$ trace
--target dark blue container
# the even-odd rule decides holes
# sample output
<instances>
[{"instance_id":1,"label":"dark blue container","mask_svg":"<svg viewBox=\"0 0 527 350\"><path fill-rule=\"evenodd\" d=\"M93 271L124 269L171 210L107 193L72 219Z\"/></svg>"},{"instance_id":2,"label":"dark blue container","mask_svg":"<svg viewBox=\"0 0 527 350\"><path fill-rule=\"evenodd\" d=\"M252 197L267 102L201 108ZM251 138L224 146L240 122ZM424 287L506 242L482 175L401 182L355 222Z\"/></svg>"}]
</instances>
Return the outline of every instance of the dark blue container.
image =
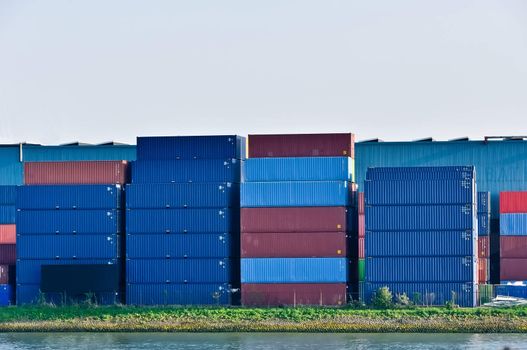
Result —
<instances>
[{"instance_id":1,"label":"dark blue container","mask_svg":"<svg viewBox=\"0 0 527 350\"><path fill-rule=\"evenodd\" d=\"M366 175L366 180L439 180L452 179L471 180L475 178L475 168L472 166L439 166L437 167L372 167L368 168Z\"/></svg>"},{"instance_id":2,"label":"dark blue container","mask_svg":"<svg viewBox=\"0 0 527 350\"><path fill-rule=\"evenodd\" d=\"M95 294L73 299L69 296L63 293L41 293L39 284L18 284L16 292L16 301L17 305L23 305L47 303L59 306L74 303L76 304L86 302L94 303L97 305L111 305L120 304L121 300L120 294L115 292L95 293Z\"/></svg>"},{"instance_id":3,"label":"dark blue container","mask_svg":"<svg viewBox=\"0 0 527 350\"><path fill-rule=\"evenodd\" d=\"M527 213L501 213L500 216L500 235L519 235L523 236L527 235Z\"/></svg>"},{"instance_id":4,"label":"dark blue container","mask_svg":"<svg viewBox=\"0 0 527 350\"><path fill-rule=\"evenodd\" d=\"M121 262L117 259L60 259L38 260L27 260L17 259L16 270L16 277L17 284L40 284L41 280L41 265L63 265L76 264L80 265L85 264L116 264Z\"/></svg>"},{"instance_id":5,"label":"dark blue container","mask_svg":"<svg viewBox=\"0 0 527 350\"><path fill-rule=\"evenodd\" d=\"M126 190L126 207L130 209L145 208L213 208L239 207L240 203L240 188L239 184L227 183L195 183L173 184L157 184L139 184L127 185Z\"/></svg>"},{"instance_id":6,"label":"dark blue container","mask_svg":"<svg viewBox=\"0 0 527 350\"><path fill-rule=\"evenodd\" d=\"M172 283L176 284L189 283L226 283L233 282L236 277L236 272L239 271L239 261L226 258L200 259L194 259L127 259L126 264L126 282L130 284L155 283Z\"/></svg>"},{"instance_id":7,"label":"dark blue container","mask_svg":"<svg viewBox=\"0 0 527 350\"><path fill-rule=\"evenodd\" d=\"M490 215L491 211L490 202L491 198L490 197L490 192L478 192L477 205L477 212L480 213L486 213Z\"/></svg>"},{"instance_id":8,"label":"dark blue container","mask_svg":"<svg viewBox=\"0 0 527 350\"><path fill-rule=\"evenodd\" d=\"M503 284L501 285L495 285L494 287L495 295L508 296L520 298L527 298L527 285L507 285Z\"/></svg>"},{"instance_id":9,"label":"dark blue container","mask_svg":"<svg viewBox=\"0 0 527 350\"><path fill-rule=\"evenodd\" d=\"M137 137L137 160L159 160L163 159L167 160L186 159L222 159L231 158L244 159L246 154L246 142L244 137L233 135L228 135L224 136L177 136L155 137Z\"/></svg>"},{"instance_id":10,"label":"dark blue container","mask_svg":"<svg viewBox=\"0 0 527 350\"><path fill-rule=\"evenodd\" d=\"M344 181L309 181L296 182L249 182L241 184L241 207L294 207L349 206L352 202L352 196L351 183Z\"/></svg>"},{"instance_id":11,"label":"dark blue container","mask_svg":"<svg viewBox=\"0 0 527 350\"><path fill-rule=\"evenodd\" d=\"M241 165L242 161L237 159L186 159L184 160L162 161L156 160L152 161L144 160L131 163L131 182L135 184L142 183L168 183L207 182L231 182L235 183L240 182Z\"/></svg>"},{"instance_id":12,"label":"dark blue container","mask_svg":"<svg viewBox=\"0 0 527 350\"><path fill-rule=\"evenodd\" d=\"M19 186L17 190L17 209L113 209L120 208L121 204L121 189L120 185L31 185L27 186Z\"/></svg>"},{"instance_id":13,"label":"dark blue container","mask_svg":"<svg viewBox=\"0 0 527 350\"><path fill-rule=\"evenodd\" d=\"M121 232L121 211L117 210L19 210L17 213L16 225L17 234L21 235L48 234L113 234Z\"/></svg>"},{"instance_id":14,"label":"dark blue container","mask_svg":"<svg viewBox=\"0 0 527 350\"><path fill-rule=\"evenodd\" d=\"M476 283L477 278L476 267L477 269L476 257L472 256L462 257L371 257L367 256L365 260L365 281L382 283L387 282L431 282L435 283L442 282L472 282Z\"/></svg>"},{"instance_id":15,"label":"dark blue container","mask_svg":"<svg viewBox=\"0 0 527 350\"><path fill-rule=\"evenodd\" d=\"M240 228L239 214L239 210L223 209L188 209L128 209L126 212L126 232L129 234L145 234L168 233L199 233L218 232L222 233L235 232L239 232Z\"/></svg>"},{"instance_id":16,"label":"dark blue container","mask_svg":"<svg viewBox=\"0 0 527 350\"><path fill-rule=\"evenodd\" d=\"M417 257L438 256L468 256L476 254L477 236L470 230L468 231L393 231L389 232L375 231L367 232L365 239L365 255L369 257L408 257L413 256Z\"/></svg>"},{"instance_id":17,"label":"dark blue container","mask_svg":"<svg viewBox=\"0 0 527 350\"><path fill-rule=\"evenodd\" d=\"M16 192L17 186L11 185L0 185L0 205L6 205L10 206L15 204L16 202Z\"/></svg>"},{"instance_id":18,"label":"dark blue container","mask_svg":"<svg viewBox=\"0 0 527 350\"><path fill-rule=\"evenodd\" d=\"M476 306L477 297L477 284L473 283L372 283L366 282L364 285L364 300L367 304L371 304L373 296L377 292L379 288L388 287L393 295L405 293L416 305L433 306L443 306L448 302L453 302L458 305L464 307L472 307Z\"/></svg>"},{"instance_id":19,"label":"dark blue container","mask_svg":"<svg viewBox=\"0 0 527 350\"><path fill-rule=\"evenodd\" d=\"M211 284L200 283L198 284L150 284L128 284L126 288L126 300L128 305L228 305L232 304L232 297L230 285L221 283Z\"/></svg>"},{"instance_id":20,"label":"dark blue container","mask_svg":"<svg viewBox=\"0 0 527 350\"><path fill-rule=\"evenodd\" d=\"M20 259L83 259L114 259L120 257L121 241L121 236L116 234L110 235L99 235L19 235L17 238L17 258Z\"/></svg>"},{"instance_id":21,"label":"dark blue container","mask_svg":"<svg viewBox=\"0 0 527 350\"><path fill-rule=\"evenodd\" d=\"M473 204L475 200L475 182L472 180L461 180L410 180L406 181L394 180L365 181L365 205L426 205L449 204Z\"/></svg>"},{"instance_id":22,"label":"dark blue container","mask_svg":"<svg viewBox=\"0 0 527 350\"><path fill-rule=\"evenodd\" d=\"M490 233L490 213L478 213L478 235L481 236L488 236Z\"/></svg>"},{"instance_id":23,"label":"dark blue container","mask_svg":"<svg viewBox=\"0 0 527 350\"><path fill-rule=\"evenodd\" d=\"M177 234L147 234L143 235L137 234L131 235L127 235L126 242L126 254L128 259L145 258L217 258L238 257L240 254L239 234L212 233L202 234L195 233L185 234L175 233Z\"/></svg>"},{"instance_id":24,"label":"dark blue container","mask_svg":"<svg viewBox=\"0 0 527 350\"><path fill-rule=\"evenodd\" d=\"M0 307L2 306L6 306L13 305L14 303L14 293L13 288L11 285L7 284L0 284Z\"/></svg>"},{"instance_id":25,"label":"dark blue container","mask_svg":"<svg viewBox=\"0 0 527 350\"><path fill-rule=\"evenodd\" d=\"M0 224L14 224L16 221L16 210L15 205L0 205Z\"/></svg>"},{"instance_id":26,"label":"dark blue container","mask_svg":"<svg viewBox=\"0 0 527 350\"><path fill-rule=\"evenodd\" d=\"M475 207L472 205L437 205L433 206L365 206L366 231L400 231L413 230L417 231L422 230L470 230L475 229L476 219Z\"/></svg>"}]
</instances>

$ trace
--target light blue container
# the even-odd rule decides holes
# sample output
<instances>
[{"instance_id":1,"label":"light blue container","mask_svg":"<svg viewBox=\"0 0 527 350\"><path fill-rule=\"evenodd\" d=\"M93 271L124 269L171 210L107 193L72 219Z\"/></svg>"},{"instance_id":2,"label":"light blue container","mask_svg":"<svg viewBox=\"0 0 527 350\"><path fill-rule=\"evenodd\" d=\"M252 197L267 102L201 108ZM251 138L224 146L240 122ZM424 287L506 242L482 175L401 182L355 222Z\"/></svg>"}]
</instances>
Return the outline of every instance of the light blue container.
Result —
<instances>
[{"instance_id":1,"label":"light blue container","mask_svg":"<svg viewBox=\"0 0 527 350\"><path fill-rule=\"evenodd\" d=\"M519 235L523 236L527 235L527 213L501 213L500 216L500 235Z\"/></svg>"}]
</instances>

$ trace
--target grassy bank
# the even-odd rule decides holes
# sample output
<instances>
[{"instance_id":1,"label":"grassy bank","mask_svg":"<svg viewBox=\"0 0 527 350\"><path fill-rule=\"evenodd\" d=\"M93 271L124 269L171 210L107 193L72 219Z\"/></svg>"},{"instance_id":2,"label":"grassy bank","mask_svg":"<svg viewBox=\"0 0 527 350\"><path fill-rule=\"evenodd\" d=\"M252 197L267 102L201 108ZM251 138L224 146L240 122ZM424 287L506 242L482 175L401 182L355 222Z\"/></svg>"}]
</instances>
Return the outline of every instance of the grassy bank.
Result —
<instances>
[{"instance_id":1,"label":"grassy bank","mask_svg":"<svg viewBox=\"0 0 527 350\"><path fill-rule=\"evenodd\" d=\"M465 309L425 308L379 310L347 308L276 308L268 309L246 308L180 308L172 307L160 308L75 306L65 307L10 307L0 309L0 332L82 331L107 332L277 332L476 332L527 332L527 307L503 308L498 309L484 308Z\"/></svg>"}]
</instances>

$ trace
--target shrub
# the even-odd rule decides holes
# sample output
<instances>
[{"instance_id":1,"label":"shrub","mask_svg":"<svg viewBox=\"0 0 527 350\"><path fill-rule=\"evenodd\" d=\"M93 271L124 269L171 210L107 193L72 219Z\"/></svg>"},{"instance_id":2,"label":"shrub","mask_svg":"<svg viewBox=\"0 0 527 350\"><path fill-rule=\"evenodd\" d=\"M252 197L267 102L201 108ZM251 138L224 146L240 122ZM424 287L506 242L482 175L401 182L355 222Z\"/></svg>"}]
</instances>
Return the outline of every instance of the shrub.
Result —
<instances>
[{"instance_id":1,"label":"shrub","mask_svg":"<svg viewBox=\"0 0 527 350\"><path fill-rule=\"evenodd\" d=\"M386 286L379 288L374 294L372 300L372 305L378 308L385 308L383 309L389 308L393 306L393 297L392 293L387 286Z\"/></svg>"},{"instance_id":2,"label":"shrub","mask_svg":"<svg viewBox=\"0 0 527 350\"><path fill-rule=\"evenodd\" d=\"M417 292L414 292L412 295L412 302L414 305L418 305L421 304L421 293Z\"/></svg>"},{"instance_id":3,"label":"shrub","mask_svg":"<svg viewBox=\"0 0 527 350\"><path fill-rule=\"evenodd\" d=\"M397 306L401 306L406 307L412 305L412 303L410 299L406 294L407 293L397 293L395 298L395 302Z\"/></svg>"}]
</instances>

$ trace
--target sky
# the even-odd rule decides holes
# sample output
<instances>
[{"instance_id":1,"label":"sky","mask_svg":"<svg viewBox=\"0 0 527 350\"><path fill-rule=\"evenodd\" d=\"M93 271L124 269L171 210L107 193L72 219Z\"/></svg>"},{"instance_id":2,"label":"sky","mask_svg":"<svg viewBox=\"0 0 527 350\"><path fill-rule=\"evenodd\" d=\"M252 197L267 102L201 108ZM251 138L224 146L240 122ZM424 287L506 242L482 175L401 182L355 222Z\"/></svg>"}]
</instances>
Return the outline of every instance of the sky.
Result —
<instances>
[{"instance_id":1,"label":"sky","mask_svg":"<svg viewBox=\"0 0 527 350\"><path fill-rule=\"evenodd\" d=\"M27 142L54 144L76 141L95 143L111 141L134 143L136 136L278 133L354 132L357 139L412 140L427 137L442 140L465 136L476 139L491 135L527 135L527 1L521 0L419 0L325 1L297 0L234 1L230 0L142 1L127 0L51 1L0 0L0 143Z\"/></svg>"}]
</instances>

